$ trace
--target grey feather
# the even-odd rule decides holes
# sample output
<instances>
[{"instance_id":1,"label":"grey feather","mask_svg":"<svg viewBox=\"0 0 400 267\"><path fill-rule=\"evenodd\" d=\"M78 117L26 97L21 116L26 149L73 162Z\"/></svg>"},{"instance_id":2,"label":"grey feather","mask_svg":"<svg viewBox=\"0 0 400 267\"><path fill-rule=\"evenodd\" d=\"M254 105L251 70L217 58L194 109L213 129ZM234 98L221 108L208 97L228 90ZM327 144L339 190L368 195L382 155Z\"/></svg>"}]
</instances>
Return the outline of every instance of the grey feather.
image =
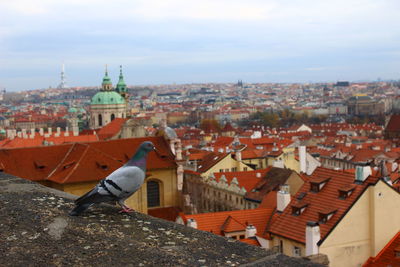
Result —
<instances>
[{"instance_id":1,"label":"grey feather","mask_svg":"<svg viewBox=\"0 0 400 267\"><path fill-rule=\"evenodd\" d=\"M76 206L70 213L71 216L76 216L94 204L103 202L116 201L122 206L125 207L124 201L136 192L140 188L144 181L145 177L147 154L151 151L155 149L154 145L150 142L147 141L142 143L132 158L123 166L113 172L97 184L95 188L78 198L75 202Z\"/></svg>"}]
</instances>

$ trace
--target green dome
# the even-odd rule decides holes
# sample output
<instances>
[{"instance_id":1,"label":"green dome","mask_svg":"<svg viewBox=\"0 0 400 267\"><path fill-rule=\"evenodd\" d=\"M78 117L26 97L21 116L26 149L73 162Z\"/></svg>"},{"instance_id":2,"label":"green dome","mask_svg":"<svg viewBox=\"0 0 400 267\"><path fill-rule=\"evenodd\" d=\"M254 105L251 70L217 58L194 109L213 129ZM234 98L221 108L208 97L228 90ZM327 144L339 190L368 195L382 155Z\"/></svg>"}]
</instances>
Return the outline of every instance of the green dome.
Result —
<instances>
[{"instance_id":1,"label":"green dome","mask_svg":"<svg viewBox=\"0 0 400 267\"><path fill-rule=\"evenodd\" d=\"M122 72L122 66L120 66L120 71L119 80L116 86L116 91L119 93L125 93L126 91L126 84L124 80L124 78Z\"/></svg>"},{"instance_id":2,"label":"green dome","mask_svg":"<svg viewBox=\"0 0 400 267\"><path fill-rule=\"evenodd\" d=\"M3 129L1 129L0 132L0 134L6 134L6 131Z\"/></svg>"},{"instance_id":3,"label":"green dome","mask_svg":"<svg viewBox=\"0 0 400 267\"><path fill-rule=\"evenodd\" d=\"M121 95L114 91L102 91L97 93L92 97L91 101L91 105L96 105L119 104L125 104L125 100Z\"/></svg>"},{"instance_id":4,"label":"green dome","mask_svg":"<svg viewBox=\"0 0 400 267\"><path fill-rule=\"evenodd\" d=\"M71 113L76 113L77 111L78 110L74 107L72 107L68 109L68 112Z\"/></svg>"},{"instance_id":5,"label":"green dome","mask_svg":"<svg viewBox=\"0 0 400 267\"><path fill-rule=\"evenodd\" d=\"M112 83L110 77L108 76L108 72L107 70L103 79L102 85L111 85Z\"/></svg>"}]
</instances>

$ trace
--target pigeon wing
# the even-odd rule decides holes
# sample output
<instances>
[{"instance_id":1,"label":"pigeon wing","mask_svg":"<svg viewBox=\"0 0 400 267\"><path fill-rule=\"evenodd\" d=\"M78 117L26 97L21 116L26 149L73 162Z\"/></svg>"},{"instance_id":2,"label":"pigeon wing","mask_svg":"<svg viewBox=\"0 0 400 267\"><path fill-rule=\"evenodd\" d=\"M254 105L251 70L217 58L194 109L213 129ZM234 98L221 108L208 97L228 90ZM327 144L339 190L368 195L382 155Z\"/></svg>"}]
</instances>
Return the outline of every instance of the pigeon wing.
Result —
<instances>
[{"instance_id":1,"label":"pigeon wing","mask_svg":"<svg viewBox=\"0 0 400 267\"><path fill-rule=\"evenodd\" d=\"M145 177L145 173L139 167L133 166L127 166L119 169L115 171L107 177L104 181L104 186L99 188L99 193L103 193L108 192L110 193L118 199L124 199L128 197L138 190L143 183Z\"/></svg>"}]
</instances>

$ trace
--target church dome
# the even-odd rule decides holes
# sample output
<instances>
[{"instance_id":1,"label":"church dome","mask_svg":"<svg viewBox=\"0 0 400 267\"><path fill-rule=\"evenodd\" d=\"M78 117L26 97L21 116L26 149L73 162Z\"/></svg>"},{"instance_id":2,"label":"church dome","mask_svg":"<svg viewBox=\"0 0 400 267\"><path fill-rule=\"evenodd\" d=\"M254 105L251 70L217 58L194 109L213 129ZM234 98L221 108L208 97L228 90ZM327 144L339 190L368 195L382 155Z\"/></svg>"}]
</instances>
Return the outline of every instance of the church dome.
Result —
<instances>
[{"instance_id":1,"label":"church dome","mask_svg":"<svg viewBox=\"0 0 400 267\"><path fill-rule=\"evenodd\" d=\"M91 105L100 105L119 104L125 104L125 99L118 93L114 91L100 91L93 96L91 100Z\"/></svg>"},{"instance_id":2,"label":"church dome","mask_svg":"<svg viewBox=\"0 0 400 267\"><path fill-rule=\"evenodd\" d=\"M68 113L77 113L77 109L74 107L72 107L68 109Z\"/></svg>"}]
</instances>

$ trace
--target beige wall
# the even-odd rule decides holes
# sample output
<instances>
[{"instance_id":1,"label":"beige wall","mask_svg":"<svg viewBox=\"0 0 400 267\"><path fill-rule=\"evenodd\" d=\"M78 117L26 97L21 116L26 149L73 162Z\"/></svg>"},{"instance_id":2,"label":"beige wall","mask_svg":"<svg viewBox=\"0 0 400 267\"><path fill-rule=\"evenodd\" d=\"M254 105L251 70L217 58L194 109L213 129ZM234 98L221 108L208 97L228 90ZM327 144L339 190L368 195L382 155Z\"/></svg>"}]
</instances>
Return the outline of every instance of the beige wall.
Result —
<instances>
[{"instance_id":1,"label":"beige wall","mask_svg":"<svg viewBox=\"0 0 400 267\"><path fill-rule=\"evenodd\" d=\"M236 171L243 171L246 167L248 171L254 170L243 163L235 160L229 155L228 155L208 170L207 171L202 173L201 176L204 177L208 177L211 173L220 172L220 169L223 169L225 173L227 168L229 172L234 168L236 168Z\"/></svg>"},{"instance_id":2,"label":"beige wall","mask_svg":"<svg viewBox=\"0 0 400 267\"><path fill-rule=\"evenodd\" d=\"M283 249L282 253L289 256L296 256L293 254L294 248L295 246L300 248L301 250L301 256L305 256L305 245L301 243L293 241L289 239L284 238L277 236L273 236L272 240L270 242L271 248L280 246L280 242L281 240L283 245Z\"/></svg>"},{"instance_id":3,"label":"beige wall","mask_svg":"<svg viewBox=\"0 0 400 267\"><path fill-rule=\"evenodd\" d=\"M255 158L253 159L245 159L241 160L244 161L242 162L248 164L252 164L256 165L256 169L262 169L267 167L267 159L265 158Z\"/></svg>"},{"instance_id":4,"label":"beige wall","mask_svg":"<svg viewBox=\"0 0 400 267\"><path fill-rule=\"evenodd\" d=\"M296 172L292 172L292 173L287 180L286 183L287 184L289 185L290 195L294 196L297 193L300 188L304 183L304 182Z\"/></svg>"},{"instance_id":5,"label":"beige wall","mask_svg":"<svg viewBox=\"0 0 400 267\"><path fill-rule=\"evenodd\" d=\"M400 205L400 195L382 181L380 181L374 186L370 186L323 243L320 247L320 253L327 254L332 267L339 266L361 266L371 256L376 256L377 254L400 229L400 212L398 212Z\"/></svg>"},{"instance_id":6,"label":"beige wall","mask_svg":"<svg viewBox=\"0 0 400 267\"><path fill-rule=\"evenodd\" d=\"M151 180L155 180L160 182L160 207L164 207L179 206L179 195L177 187L177 182L176 169L162 169L158 170L151 170L150 176L146 178L145 182L139 190L129 198L127 199L126 204L130 207L137 211L147 214L148 207L147 206L147 189L146 182ZM55 184L48 185L51 187L70 193L75 195L80 196L92 189L98 182L90 182L88 183L79 183L61 185Z\"/></svg>"}]
</instances>

